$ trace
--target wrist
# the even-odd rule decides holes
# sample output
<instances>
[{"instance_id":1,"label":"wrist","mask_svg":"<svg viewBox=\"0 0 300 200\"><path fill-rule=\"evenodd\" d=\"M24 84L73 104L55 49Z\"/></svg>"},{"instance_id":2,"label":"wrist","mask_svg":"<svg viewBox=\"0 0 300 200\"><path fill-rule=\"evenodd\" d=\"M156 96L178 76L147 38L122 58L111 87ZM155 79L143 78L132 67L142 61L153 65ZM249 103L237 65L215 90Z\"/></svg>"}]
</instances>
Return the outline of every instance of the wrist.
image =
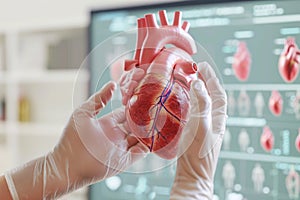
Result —
<instances>
[{"instance_id":1,"label":"wrist","mask_svg":"<svg viewBox=\"0 0 300 200\"><path fill-rule=\"evenodd\" d=\"M206 162L202 159L195 158L195 156L186 156L190 154L185 154L178 160L176 174L174 182L171 193L171 198L169 199L176 200L184 199L195 200L199 199L204 200L211 200L213 197L213 191L214 187L213 180L213 174Z\"/></svg>"},{"instance_id":2,"label":"wrist","mask_svg":"<svg viewBox=\"0 0 300 200\"><path fill-rule=\"evenodd\" d=\"M183 199L196 200L200 199L203 200L211 200L213 197L213 187L214 189L213 181L206 179L202 179L201 177L196 179L195 177L184 175L183 174L179 175L177 174L172 187L171 194L171 200L179 200Z\"/></svg>"}]
</instances>

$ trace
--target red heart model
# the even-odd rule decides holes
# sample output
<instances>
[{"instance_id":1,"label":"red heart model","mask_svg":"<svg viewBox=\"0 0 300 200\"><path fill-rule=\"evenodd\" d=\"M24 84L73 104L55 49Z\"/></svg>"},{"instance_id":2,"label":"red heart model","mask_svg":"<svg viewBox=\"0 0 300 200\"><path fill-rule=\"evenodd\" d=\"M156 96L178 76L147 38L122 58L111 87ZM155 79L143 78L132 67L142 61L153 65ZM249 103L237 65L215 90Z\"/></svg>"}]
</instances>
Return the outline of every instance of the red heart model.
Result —
<instances>
[{"instance_id":1,"label":"red heart model","mask_svg":"<svg viewBox=\"0 0 300 200\"><path fill-rule=\"evenodd\" d=\"M274 143L274 138L273 134L271 130L268 126L265 126L263 130L263 132L261 136L260 141L262 147L265 151L269 152L273 149Z\"/></svg>"},{"instance_id":2,"label":"red heart model","mask_svg":"<svg viewBox=\"0 0 300 200\"><path fill-rule=\"evenodd\" d=\"M178 144L182 130L188 118L190 105L189 98L189 93L191 81L197 79L197 66L193 61L191 55L196 53L196 45L193 39L187 32L189 27L189 23L184 21L181 26L181 12L175 11L173 24L169 25L167 20L165 11L159 11L161 26L157 26L155 14L148 14L143 18L138 19L138 30L135 54L133 60L125 60L124 67L125 72L120 80L120 85L122 96L122 103L126 106L125 111L128 124L134 135L153 152L165 159L173 159L177 154Z\"/></svg>"},{"instance_id":3,"label":"red heart model","mask_svg":"<svg viewBox=\"0 0 300 200\"><path fill-rule=\"evenodd\" d=\"M245 42L239 42L236 53L235 53L232 65L233 70L236 77L241 81L245 81L247 80L250 73L251 63L251 56L249 51Z\"/></svg>"},{"instance_id":4,"label":"red heart model","mask_svg":"<svg viewBox=\"0 0 300 200\"><path fill-rule=\"evenodd\" d=\"M292 82L296 79L299 72L299 58L300 52L295 42L295 39L291 37L287 38L284 48L280 56L278 63L279 72L284 81L288 82Z\"/></svg>"},{"instance_id":5,"label":"red heart model","mask_svg":"<svg viewBox=\"0 0 300 200\"><path fill-rule=\"evenodd\" d=\"M279 92L274 90L271 95L269 99L269 108L272 114L276 116L280 116L282 112L283 106L283 101L281 96Z\"/></svg>"}]
</instances>

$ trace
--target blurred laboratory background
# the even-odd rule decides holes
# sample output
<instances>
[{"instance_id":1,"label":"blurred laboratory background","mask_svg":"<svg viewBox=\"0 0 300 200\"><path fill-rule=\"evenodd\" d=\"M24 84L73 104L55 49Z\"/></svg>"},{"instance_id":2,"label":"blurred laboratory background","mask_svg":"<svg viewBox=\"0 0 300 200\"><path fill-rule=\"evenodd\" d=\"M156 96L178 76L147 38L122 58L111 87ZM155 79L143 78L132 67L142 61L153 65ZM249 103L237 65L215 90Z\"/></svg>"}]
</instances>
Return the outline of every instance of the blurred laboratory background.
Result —
<instances>
[{"instance_id":1,"label":"blurred laboratory background","mask_svg":"<svg viewBox=\"0 0 300 200\"><path fill-rule=\"evenodd\" d=\"M300 199L300 79L299 75L300 49L300 1L296 0L252 0L248 1L236 0L161 1L131 0L79 0L75 1L65 0L40 1L36 0L19 1L13 0L2 0L0 4L0 173L12 168L49 151L57 142L72 111L76 107L109 80L117 80L122 72L123 60L132 58L135 46L136 28L136 19L148 13L156 13L162 9L167 10L169 20L172 21L174 11L181 10L183 19L189 21L191 26L189 32L198 44L198 54L193 58L197 61L207 61L213 66L225 89L228 97L228 121L215 178L214 200L251 200L255 199L274 200ZM173 162L162 168L164 160L150 157L139 163L136 168L151 167L158 169L144 173L123 173L99 183L81 189L61 198L79 200L118 199L167 200L176 168ZM115 95L111 103L101 115L120 105L120 95Z\"/></svg>"}]
</instances>

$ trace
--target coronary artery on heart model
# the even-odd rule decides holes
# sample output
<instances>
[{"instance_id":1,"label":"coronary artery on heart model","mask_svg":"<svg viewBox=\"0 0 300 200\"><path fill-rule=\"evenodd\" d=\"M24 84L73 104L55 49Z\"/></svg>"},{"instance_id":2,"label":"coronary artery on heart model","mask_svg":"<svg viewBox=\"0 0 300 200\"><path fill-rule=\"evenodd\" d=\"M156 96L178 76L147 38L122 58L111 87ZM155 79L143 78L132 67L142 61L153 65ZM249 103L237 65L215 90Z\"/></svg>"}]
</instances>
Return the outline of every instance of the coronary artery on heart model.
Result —
<instances>
[{"instance_id":1,"label":"coronary artery on heart model","mask_svg":"<svg viewBox=\"0 0 300 200\"><path fill-rule=\"evenodd\" d=\"M160 26L156 23L156 18L154 14L147 14L142 18L138 18L137 23L138 27L135 53L132 60L125 60L124 65L124 72L120 80L120 87L122 95L122 102L125 106L126 119L130 128L139 141L146 145L150 151L165 159L173 159L177 154L178 145L182 130L188 118L190 103L189 91L191 82L197 78L197 66L194 62L191 56L197 51L195 42L188 32L189 27L189 23L185 21L181 24L181 12L177 11L174 14L173 24L169 24L166 15L166 11L159 11Z\"/></svg>"}]
</instances>

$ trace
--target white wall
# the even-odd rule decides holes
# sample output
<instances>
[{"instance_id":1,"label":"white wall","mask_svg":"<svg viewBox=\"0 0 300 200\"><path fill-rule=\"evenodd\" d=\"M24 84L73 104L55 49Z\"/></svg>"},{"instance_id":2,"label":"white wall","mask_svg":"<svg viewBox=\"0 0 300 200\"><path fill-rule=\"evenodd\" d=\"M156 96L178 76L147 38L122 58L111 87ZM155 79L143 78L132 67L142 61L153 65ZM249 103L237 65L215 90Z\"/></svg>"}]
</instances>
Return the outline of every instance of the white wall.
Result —
<instances>
[{"instance_id":1,"label":"white wall","mask_svg":"<svg viewBox=\"0 0 300 200\"><path fill-rule=\"evenodd\" d=\"M112 7L128 5L134 5L147 4L157 2L162 2L162 0L0 0L0 29L8 27L15 27L22 26L30 24L40 24L47 23L49 24L58 23L63 20L63 21L78 22L87 23L89 18L89 12L91 8ZM166 1L173 1L171 0L163 0Z\"/></svg>"}]
</instances>

